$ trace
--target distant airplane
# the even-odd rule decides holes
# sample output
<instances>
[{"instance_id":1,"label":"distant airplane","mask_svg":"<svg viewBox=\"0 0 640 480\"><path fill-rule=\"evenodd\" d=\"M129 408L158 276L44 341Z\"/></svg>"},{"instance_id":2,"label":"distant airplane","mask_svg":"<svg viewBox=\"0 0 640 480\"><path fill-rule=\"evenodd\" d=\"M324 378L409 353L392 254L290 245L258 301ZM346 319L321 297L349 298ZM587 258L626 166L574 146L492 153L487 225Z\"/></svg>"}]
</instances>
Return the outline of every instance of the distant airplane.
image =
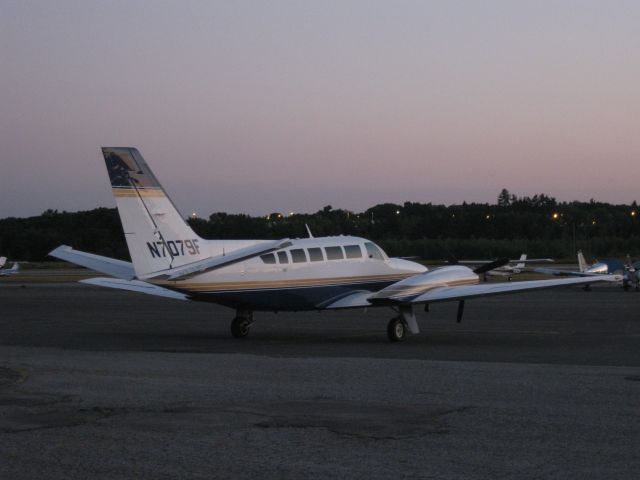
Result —
<instances>
[{"instance_id":1,"label":"distant airplane","mask_svg":"<svg viewBox=\"0 0 640 480\"><path fill-rule=\"evenodd\" d=\"M19 265L16 261L12 266L11 268L4 269L0 269L0 276L7 276L11 275L16 274L19 272ZM5 263L7 258L3 257L1 258L5 258ZM3 264L4 266L4 261Z\"/></svg>"},{"instance_id":2,"label":"distant airplane","mask_svg":"<svg viewBox=\"0 0 640 480\"><path fill-rule=\"evenodd\" d=\"M577 254L578 266L578 270L557 269L549 268L536 268L531 270L535 272L559 276L568 276L583 277L607 275L612 275L619 276L623 287L626 291L630 288L634 275L629 275L636 272L632 265L626 265L618 259L606 259L601 261L597 261L590 266L586 261L582 250L578 250ZM585 290L590 289L587 283Z\"/></svg>"},{"instance_id":3,"label":"distant airplane","mask_svg":"<svg viewBox=\"0 0 640 480\"><path fill-rule=\"evenodd\" d=\"M489 270L484 273L485 277L506 277L510 282L513 276L523 272L527 263L538 263L553 262L553 259L547 258L527 259L527 254L523 253L519 259L505 261L505 264ZM463 260L458 262L459 264L476 265L489 264L492 260Z\"/></svg>"},{"instance_id":4,"label":"distant airplane","mask_svg":"<svg viewBox=\"0 0 640 480\"><path fill-rule=\"evenodd\" d=\"M627 277L629 284L634 283L636 291L640 291L640 261L632 262L627 254L627 263L626 267L627 273Z\"/></svg>"},{"instance_id":5,"label":"distant airplane","mask_svg":"<svg viewBox=\"0 0 640 480\"><path fill-rule=\"evenodd\" d=\"M236 309L236 315L230 325L233 337L244 337L249 333L254 311L289 311L326 310L365 307L389 307L397 313L388 323L387 334L391 341L403 341L407 332L420 333L413 307L437 302L458 301L458 322L462 317L465 301L472 298L546 288L614 280L610 275L505 283L479 283L479 276L468 267L460 265L442 267L431 271L421 264L398 258L390 258L374 243L364 238L343 236L271 240L205 240L196 235L177 210L136 148L102 148L132 262L126 262L74 250L62 245L49 254L56 257L117 277L88 279L84 283L180 299L218 303Z\"/></svg>"}]
</instances>

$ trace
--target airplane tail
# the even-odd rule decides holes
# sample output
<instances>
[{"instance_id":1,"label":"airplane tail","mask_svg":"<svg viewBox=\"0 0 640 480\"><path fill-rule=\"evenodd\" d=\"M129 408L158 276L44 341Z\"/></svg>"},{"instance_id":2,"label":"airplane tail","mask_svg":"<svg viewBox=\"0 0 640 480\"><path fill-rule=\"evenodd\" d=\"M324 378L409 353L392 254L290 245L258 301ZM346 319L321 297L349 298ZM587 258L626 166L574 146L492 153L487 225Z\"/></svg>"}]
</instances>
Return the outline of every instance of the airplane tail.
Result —
<instances>
[{"instance_id":1,"label":"airplane tail","mask_svg":"<svg viewBox=\"0 0 640 480\"><path fill-rule=\"evenodd\" d=\"M155 272L173 268L204 259L211 254L202 247L204 242L188 225L178 211L137 149L125 147L109 147L102 150L110 180L134 269L138 278L143 278Z\"/></svg>"},{"instance_id":2,"label":"airplane tail","mask_svg":"<svg viewBox=\"0 0 640 480\"><path fill-rule=\"evenodd\" d=\"M7 260L7 257L2 256L1 258L0 256L0 268L2 268L5 264Z\"/></svg>"},{"instance_id":3,"label":"airplane tail","mask_svg":"<svg viewBox=\"0 0 640 480\"><path fill-rule=\"evenodd\" d=\"M588 267L584 257L583 253L580 249L577 253L577 254L579 269L580 272L584 272L586 271Z\"/></svg>"},{"instance_id":4,"label":"airplane tail","mask_svg":"<svg viewBox=\"0 0 640 480\"><path fill-rule=\"evenodd\" d=\"M515 269L517 269L521 270L525 268L525 262L527 258L527 254L525 253L523 253L520 258L520 262L515 265Z\"/></svg>"},{"instance_id":5,"label":"airplane tail","mask_svg":"<svg viewBox=\"0 0 640 480\"><path fill-rule=\"evenodd\" d=\"M19 271L19 266L18 262L15 262L12 266L10 270L13 272L15 272Z\"/></svg>"}]
</instances>

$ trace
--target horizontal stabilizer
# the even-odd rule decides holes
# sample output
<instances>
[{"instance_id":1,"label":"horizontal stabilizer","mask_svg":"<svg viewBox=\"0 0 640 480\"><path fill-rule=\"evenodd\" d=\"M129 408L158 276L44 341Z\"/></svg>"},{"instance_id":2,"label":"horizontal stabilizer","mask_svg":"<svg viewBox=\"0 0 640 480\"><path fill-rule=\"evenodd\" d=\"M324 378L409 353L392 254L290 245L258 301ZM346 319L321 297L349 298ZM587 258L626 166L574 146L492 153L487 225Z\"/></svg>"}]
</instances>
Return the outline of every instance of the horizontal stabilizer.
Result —
<instances>
[{"instance_id":1,"label":"horizontal stabilizer","mask_svg":"<svg viewBox=\"0 0 640 480\"><path fill-rule=\"evenodd\" d=\"M124 261L110 258L75 250L71 246L62 245L52 251L47 255L66 261L121 279L128 280L135 278L135 272L132 264Z\"/></svg>"},{"instance_id":2,"label":"horizontal stabilizer","mask_svg":"<svg viewBox=\"0 0 640 480\"><path fill-rule=\"evenodd\" d=\"M79 281L81 283L116 289L131 291L180 300L190 300L187 296L183 294L145 282L137 280L126 280L115 278L98 277Z\"/></svg>"},{"instance_id":3,"label":"horizontal stabilizer","mask_svg":"<svg viewBox=\"0 0 640 480\"><path fill-rule=\"evenodd\" d=\"M144 278L163 278L169 280L179 280L208 271L220 268L280 249L288 247L292 243L287 239L270 242L262 242L258 244L236 250L224 255L212 257L175 268L152 273Z\"/></svg>"}]
</instances>

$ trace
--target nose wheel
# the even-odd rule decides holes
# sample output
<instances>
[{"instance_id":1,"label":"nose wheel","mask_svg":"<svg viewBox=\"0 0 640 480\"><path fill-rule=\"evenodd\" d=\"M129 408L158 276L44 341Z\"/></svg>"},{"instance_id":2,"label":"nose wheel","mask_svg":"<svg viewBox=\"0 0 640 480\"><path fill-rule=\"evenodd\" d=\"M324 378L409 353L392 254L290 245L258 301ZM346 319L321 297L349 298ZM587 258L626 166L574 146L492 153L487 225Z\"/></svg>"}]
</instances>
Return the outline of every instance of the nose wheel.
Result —
<instances>
[{"instance_id":1,"label":"nose wheel","mask_svg":"<svg viewBox=\"0 0 640 480\"><path fill-rule=\"evenodd\" d=\"M232 320L231 325L231 332L234 338L242 338L246 337L249 333L251 324L253 323L252 312L238 312L236 317Z\"/></svg>"}]
</instances>

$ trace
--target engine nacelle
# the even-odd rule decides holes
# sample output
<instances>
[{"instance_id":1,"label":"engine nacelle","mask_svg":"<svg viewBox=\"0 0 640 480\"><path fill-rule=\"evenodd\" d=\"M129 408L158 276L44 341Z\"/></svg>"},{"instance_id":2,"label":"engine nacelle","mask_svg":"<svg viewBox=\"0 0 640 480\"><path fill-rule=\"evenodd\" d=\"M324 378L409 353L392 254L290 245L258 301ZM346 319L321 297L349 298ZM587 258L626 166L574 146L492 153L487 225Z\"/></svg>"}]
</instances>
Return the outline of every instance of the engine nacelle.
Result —
<instances>
[{"instance_id":1,"label":"engine nacelle","mask_svg":"<svg viewBox=\"0 0 640 480\"><path fill-rule=\"evenodd\" d=\"M434 288L464 285L470 285L479 283L479 277L469 268L465 266L456 265L439 268L404 279L391 285L368 297L368 300L373 304L395 303L398 302L408 301Z\"/></svg>"}]
</instances>

